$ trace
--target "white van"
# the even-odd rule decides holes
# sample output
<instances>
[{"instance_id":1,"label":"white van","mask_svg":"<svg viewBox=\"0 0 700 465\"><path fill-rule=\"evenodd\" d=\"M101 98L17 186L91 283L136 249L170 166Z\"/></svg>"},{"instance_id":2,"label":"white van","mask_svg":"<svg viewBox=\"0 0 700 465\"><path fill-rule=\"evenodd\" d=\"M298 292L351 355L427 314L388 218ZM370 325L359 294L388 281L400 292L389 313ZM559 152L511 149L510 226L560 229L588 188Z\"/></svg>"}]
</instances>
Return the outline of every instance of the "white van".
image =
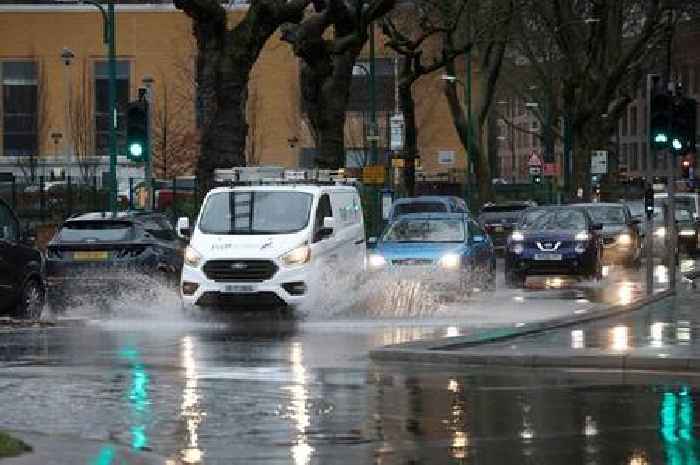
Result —
<instances>
[{"instance_id":1,"label":"white van","mask_svg":"<svg viewBox=\"0 0 700 465\"><path fill-rule=\"evenodd\" d=\"M180 291L184 305L224 307L295 307L303 303L321 277L329 274L362 274L366 252L364 223L360 198L355 187L336 180L324 183L306 179L297 172L294 176L286 172L279 178L262 179L258 182L232 183L230 187L215 188L206 195L197 220L191 229L187 218L179 218L177 230L181 237L189 239L182 270ZM245 168L236 168L236 180Z\"/></svg>"}]
</instances>

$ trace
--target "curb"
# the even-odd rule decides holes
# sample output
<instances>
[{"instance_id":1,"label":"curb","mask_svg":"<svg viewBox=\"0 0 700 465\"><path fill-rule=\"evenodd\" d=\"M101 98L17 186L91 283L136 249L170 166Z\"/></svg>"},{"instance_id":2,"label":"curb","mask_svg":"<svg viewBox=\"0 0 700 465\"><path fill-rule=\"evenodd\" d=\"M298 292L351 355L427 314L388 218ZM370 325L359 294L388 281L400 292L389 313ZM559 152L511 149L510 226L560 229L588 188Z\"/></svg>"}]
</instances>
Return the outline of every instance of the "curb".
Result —
<instances>
[{"instance_id":1,"label":"curb","mask_svg":"<svg viewBox=\"0 0 700 465\"><path fill-rule=\"evenodd\" d=\"M500 329L484 332L471 336L448 338L437 340L419 341L387 346L372 350L369 354L371 360L386 362L409 362L526 367L564 367L665 370L680 369L684 370L700 364L699 362L689 358L631 356L623 354L612 354L608 352L562 355L538 354L522 354L476 351L458 351L458 349L466 349L544 332L633 312L674 295L676 291L666 290L648 297L641 298L630 304L610 306L594 309L585 314L569 316L531 324L527 328L515 329Z\"/></svg>"}]
</instances>

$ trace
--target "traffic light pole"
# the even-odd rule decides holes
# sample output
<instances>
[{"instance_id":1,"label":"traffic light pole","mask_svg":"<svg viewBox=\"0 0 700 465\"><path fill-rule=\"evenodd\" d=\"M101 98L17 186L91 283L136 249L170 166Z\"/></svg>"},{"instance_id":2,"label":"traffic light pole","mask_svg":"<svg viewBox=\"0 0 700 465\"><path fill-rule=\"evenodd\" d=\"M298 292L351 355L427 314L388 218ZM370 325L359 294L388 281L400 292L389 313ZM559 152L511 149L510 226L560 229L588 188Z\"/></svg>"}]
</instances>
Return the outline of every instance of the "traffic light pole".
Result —
<instances>
[{"instance_id":1,"label":"traffic light pole","mask_svg":"<svg viewBox=\"0 0 700 465\"><path fill-rule=\"evenodd\" d=\"M677 169L677 157L674 150L671 150L672 170L668 179L667 187L668 197L668 205L666 219L666 228L668 240L667 245L667 264L669 280L669 290L676 290L677 249L677 227L675 213L675 181Z\"/></svg>"},{"instance_id":2,"label":"traffic light pole","mask_svg":"<svg viewBox=\"0 0 700 465\"><path fill-rule=\"evenodd\" d=\"M647 179L647 192L645 192L645 219L646 223L645 228L644 248L646 265L646 292L647 296L653 295L654 287L654 262L653 247L654 229L653 210L654 206L653 197L653 186L651 181ZM655 150L652 155L656 156Z\"/></svg>"},{"instance_id":3,"label":"traffic light pole","mask_svg":"<svg viewBox=\"0 0 700 465\"><path fill-rule=\"evenodd\" d=\"M109 173L110 185L109 201L111 214L116 217L117 207L117 136L116 132L117 128L116 87L116 67L115 32L116 27L115 16L115 8L113 0L108 1L106 32L108 32L107 40L108 44L108 64L109 76L108 91L109 107L111 119L109 127L109 153L110 171Z\"/></svg>"}]
</instances>

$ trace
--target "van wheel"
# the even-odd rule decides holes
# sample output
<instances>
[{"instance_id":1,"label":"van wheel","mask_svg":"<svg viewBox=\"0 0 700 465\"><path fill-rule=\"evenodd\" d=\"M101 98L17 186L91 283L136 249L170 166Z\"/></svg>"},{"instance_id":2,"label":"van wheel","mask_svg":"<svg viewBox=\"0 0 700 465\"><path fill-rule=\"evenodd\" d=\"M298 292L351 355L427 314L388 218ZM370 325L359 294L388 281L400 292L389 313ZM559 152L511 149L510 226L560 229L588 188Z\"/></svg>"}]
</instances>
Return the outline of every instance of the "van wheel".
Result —
<instances>
[{"instance_id":1,"label":"van wheel","mask_svg":"<svg viewBox=\"0 0 700 465\"><path fill-rule=\"evenodd\" d=\"M20 296L20 300L17 309L17 318L36 320L40 318L45 304L45 296L44 287L38 279L34 278L29 278L25 283Z\"/></svg>"}]
</instances>

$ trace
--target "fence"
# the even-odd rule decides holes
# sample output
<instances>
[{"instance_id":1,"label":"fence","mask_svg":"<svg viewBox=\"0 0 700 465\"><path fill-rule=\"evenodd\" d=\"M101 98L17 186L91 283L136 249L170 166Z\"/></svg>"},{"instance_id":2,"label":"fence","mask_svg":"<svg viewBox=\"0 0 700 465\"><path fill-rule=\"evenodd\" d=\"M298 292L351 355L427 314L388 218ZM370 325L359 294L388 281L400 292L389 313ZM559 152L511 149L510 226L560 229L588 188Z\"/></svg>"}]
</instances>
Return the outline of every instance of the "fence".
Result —
<instances>
[{"instance_id":1,"label":"fence","mask_svg":"<svg viewBox=\"0 0 700 465\"><path fill-rule=\"evenodd\" d=\"M23 220L35 223L58 223L78 213L109 210L109 189L105 188L99 177L83 178L68 177L58 180L40 176L33 179L18 177L7 177L0 179L0 196L9 203ZM199 206L196 185L192 177L166 180L152 180L154 194L149 200L147 185L143 178L118 178L117 206L119 211L146 209L165 212L175 221L178 216L195 216Z\"/></svg>"}]
</instances>

